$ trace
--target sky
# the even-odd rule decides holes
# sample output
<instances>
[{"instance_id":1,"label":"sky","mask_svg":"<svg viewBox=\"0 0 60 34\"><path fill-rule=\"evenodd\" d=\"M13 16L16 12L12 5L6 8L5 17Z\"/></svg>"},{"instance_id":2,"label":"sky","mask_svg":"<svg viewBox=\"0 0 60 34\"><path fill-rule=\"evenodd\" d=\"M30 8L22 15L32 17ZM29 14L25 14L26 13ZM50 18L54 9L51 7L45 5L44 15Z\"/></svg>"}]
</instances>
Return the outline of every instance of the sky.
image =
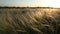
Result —
<instances>
[{"instance_id":1,"label":"sky","mask_svg":"<svg viewBox=\"0 0 60 34\"><path fill-rule=\"evenodd\" d=\"M60 0L0 0L0 6L13 6L24 7L28 7L26 6L33 7L60 7L60 3L59 5L60 1Z\"/></svg>"}]
</instances>

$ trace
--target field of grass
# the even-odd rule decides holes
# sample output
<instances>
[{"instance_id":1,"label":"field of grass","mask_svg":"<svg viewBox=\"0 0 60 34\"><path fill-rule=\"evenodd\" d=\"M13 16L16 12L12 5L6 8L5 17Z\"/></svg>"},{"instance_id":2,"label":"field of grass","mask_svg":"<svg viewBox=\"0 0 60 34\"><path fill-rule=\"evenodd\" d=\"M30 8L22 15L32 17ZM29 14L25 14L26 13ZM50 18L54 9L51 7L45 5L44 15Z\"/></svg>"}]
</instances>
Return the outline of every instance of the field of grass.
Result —
<instances>
[{"instance_id":1,"label":"field of grass","mask_svg":"<svg viewBox=\"0 0 60 34\"><path fill-rule=\"evenodd\" d=\"M0 34L60 34L60 9L52 8L38 8L32 9L34 8L22 8L24 9L18 8L20 9L14 8L9 8L11 9L7 8L0 8Z\"/></svg>"}]
</instances>

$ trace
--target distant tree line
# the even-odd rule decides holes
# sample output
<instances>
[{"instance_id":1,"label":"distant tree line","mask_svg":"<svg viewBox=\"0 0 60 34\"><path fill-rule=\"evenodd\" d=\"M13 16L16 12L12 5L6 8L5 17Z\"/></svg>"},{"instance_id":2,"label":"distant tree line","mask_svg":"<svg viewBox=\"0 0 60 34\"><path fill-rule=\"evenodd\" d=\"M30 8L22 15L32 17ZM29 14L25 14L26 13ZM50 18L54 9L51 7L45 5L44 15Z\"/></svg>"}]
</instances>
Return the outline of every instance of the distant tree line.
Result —
<instances>
[{"instance_id":1,"label":"distant tree line","mask_svg":"<svg viewBox=\"0 0 60 34\"><path fill-rule=\"evenodd\" d=\"M20 9L29 8L34 8L32 9L39 8L53 8L51 7L16 7L12 6L14 7L4 6L0 6L0 8L22 8Z\"/></svg>"}]
</instances>

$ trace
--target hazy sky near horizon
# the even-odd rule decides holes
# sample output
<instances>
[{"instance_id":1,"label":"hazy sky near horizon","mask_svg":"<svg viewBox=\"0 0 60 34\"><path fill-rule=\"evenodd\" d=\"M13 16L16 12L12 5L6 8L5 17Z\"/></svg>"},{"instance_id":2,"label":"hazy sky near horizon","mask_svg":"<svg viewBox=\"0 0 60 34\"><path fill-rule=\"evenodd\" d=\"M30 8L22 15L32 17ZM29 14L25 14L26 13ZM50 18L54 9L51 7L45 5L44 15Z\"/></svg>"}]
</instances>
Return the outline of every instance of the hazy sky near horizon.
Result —
<instances>
[{"instance_id":1,"label":"hazy sky near horizon","mask_svg":"<svg viewBox=\"0 0 60 34\"><path fill-rule=\"evenodd\" d=\"M59 5L60 1L60 0L0 0L0 6L13 6L26 7L26 6L33 7L38 7L36 6L43 7L60 7L60 3Z\"/></svg>"}]
</instances>

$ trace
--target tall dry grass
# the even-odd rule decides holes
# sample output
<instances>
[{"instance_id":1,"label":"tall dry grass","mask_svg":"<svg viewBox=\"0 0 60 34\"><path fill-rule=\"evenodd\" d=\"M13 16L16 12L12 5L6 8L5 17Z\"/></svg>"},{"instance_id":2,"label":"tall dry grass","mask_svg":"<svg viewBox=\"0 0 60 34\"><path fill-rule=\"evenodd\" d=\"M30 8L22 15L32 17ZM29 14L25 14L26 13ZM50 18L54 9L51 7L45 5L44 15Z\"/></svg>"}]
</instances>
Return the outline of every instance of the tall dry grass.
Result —
<instances>
[{"instance_id":1,"label":"tall dry grass","mask_svg":"<svg viewBox=\"0 0 60 34\"><path fill-rule=\"evenodd\" d=\"M0 34L59 34L60 30L59 32L60 24L60 10L58 9L0 9Z\"/></svg>"}]
</instances>

